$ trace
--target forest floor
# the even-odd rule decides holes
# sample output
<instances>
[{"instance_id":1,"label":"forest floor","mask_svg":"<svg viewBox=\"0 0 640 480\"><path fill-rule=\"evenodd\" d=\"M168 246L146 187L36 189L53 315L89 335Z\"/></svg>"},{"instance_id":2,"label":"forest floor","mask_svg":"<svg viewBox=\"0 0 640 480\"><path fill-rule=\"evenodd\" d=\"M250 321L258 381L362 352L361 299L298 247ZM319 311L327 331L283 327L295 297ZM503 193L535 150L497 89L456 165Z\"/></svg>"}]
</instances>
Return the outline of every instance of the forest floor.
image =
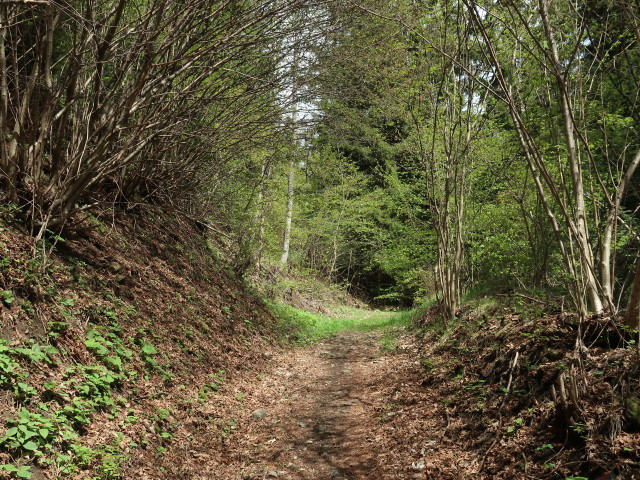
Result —
<instances>
[{"instance_id":1,"label":"forest floor","mask_svg":"<svg viewBox=\"0 0 640 480\"><path fill-rule=\"evenodd\" d=\"M412 329L394 327L344 330L313 346L276 351L261 374L240 376L220 390L216 415L235 419L224 440L201 444L196 455L202 454L196 479L252 480L276 478L293 480L438 479L503 479L618 480L639 478L640 433L625 418L614 392L621 384L632 385L637 381L637 357L631 348L600 348L594 344L582 360L582 380L571 380L575 368L565 366L578 361L570 346L577 327L572 317L550 315L532 320L511 312L504 318L477 318L468 311L462 324L444 332L432 325L417 331L418 319ZM575 383L579 413L571 405L552 398L551 390L564 374L566 381Z\"/></svg>"},{"instance_id":2,"label":"forest floor","mask_svg":"<svg viewBox=\"0 0 640 480\"><path fill-rule=\"evenodd\" d=\"M280 353L272 361L273 368L251 384L235 385L240 390L248 392L236 430L228 442L229 463L219 473L217 478L234 479L278 478L296 480L329 479L381 479L444 478L431 476L437 471L436 461L456 470L461 478L473 471L473 459L466 459L451 448L453 441L442 438L448 421L435 393L425 395L415 358L415 350L408 344L390 342L382 331L343 331L315 346ZM420 395L422 404L412 406L412 416L417 422L395 422Z\"/></svg>"},{"instance_id":3,"label":"forest floor","mask_svg":"<svg viewBox=\"0 0 640 480\"><path fill-rule=\"evenodd\" d=\"M544 308L515 297L469 299L454 321L445 326L435 306L414 314L360 310L342 305L317 310L331 316L322 317L284 305L266 305L222 265L196 225L177 219L158 219L149 213L110 226L93 217L93 229L58 240L54 255L43 256L34 241L0 210L0 478L99 480L253 480L274 478L295 480L476 479L640 480L640 351L630 335L619 331L615 319L595 317L581 320L552 306Z\"/></svg>"}]
</instances>

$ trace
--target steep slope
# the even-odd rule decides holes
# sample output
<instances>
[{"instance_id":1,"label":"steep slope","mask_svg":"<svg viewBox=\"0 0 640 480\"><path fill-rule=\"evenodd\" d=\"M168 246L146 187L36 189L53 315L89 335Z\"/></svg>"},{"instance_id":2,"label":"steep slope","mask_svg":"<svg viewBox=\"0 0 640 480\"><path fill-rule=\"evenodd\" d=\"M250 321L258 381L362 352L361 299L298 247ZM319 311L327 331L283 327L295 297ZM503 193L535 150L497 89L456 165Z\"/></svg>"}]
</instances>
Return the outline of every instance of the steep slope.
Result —
<instances>
[{"instance_id":1,"label":"steep slope","mask_svg":"<svg viewBox=\"0 0 640 480\"><path fill-rule=\"evenodd\" d=\"M482 306L482 300L460 311L448 328L444 328L436 307L432 307L416 325L421 331L416 354L424 372L419 375L413 367L407 375L416 378L420 387L413 389L414 398L437 398L437 414L441 417L442 447L432 455L441 459L455 451L451 463L437 461L430 472L440 478L464 478L468 475L478 478L587 479L638 479L640 462L640 426L637 405L640 388L640 361L633 334L620 330L614 319L596 316L580 321L575 314L544 312L539 304L518 297L499 301L484 300L489 306ZM418 399L419 408L412 409L401 421L422 426L427 403ZM461 466L469 473L460 476ZM434 408L427 408L432 418Z\"/></svg>"},{"instance_id":2,"label":"steep slope","mask_svg":"<svg viewBox=\"0 0 640 480\"><path fill-rule=\"evenodd\" d=\"M179 218L170 218L148 210L85 220L75 234L61 237L51 233L46 242L37 246L32 238L20 232L8 208L3 209L0 224L0 292L2 296L0 334L0 475L28 478L162 478L162 457L170 457L175 444L185 449L194 428L187 428L190 418L202 418L196 412L208 403L211 395L248 367L258 370L272 347L274 321L262 303L212 257L203 233L195 223ZM225 424L212 421L211 431L224 435Z\"/></svg>"}]
</instances>

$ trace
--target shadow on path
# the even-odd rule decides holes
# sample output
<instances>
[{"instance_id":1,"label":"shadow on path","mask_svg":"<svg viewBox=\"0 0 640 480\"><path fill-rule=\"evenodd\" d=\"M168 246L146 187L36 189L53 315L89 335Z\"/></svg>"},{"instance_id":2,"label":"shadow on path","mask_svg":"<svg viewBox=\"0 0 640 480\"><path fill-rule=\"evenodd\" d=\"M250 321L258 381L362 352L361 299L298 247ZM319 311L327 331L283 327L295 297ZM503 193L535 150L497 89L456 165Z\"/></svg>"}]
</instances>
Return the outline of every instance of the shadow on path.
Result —
<instances>
[{"instance_id":1,"label":"shadow on path","mask_svg":"<svg viewBox=\"0 0 640 480\"><path fill-rule=\"evenodd\" d=\"M376 395L380 397L376 390L376 370L385 359L381 357L376 334L349 331L341 333L308 351L306 357L282 366L271 381L282 393L281 398L271 399L272 409L262 425L259 452L254 460L262 469L256 468L252 473L240 478L254 479L263 478L278 478L296 480L334 480L377 479L377 455L375 441L371 436L372 422L378 422L376 410L373 406Z\"/></svg>"}]
</instances>

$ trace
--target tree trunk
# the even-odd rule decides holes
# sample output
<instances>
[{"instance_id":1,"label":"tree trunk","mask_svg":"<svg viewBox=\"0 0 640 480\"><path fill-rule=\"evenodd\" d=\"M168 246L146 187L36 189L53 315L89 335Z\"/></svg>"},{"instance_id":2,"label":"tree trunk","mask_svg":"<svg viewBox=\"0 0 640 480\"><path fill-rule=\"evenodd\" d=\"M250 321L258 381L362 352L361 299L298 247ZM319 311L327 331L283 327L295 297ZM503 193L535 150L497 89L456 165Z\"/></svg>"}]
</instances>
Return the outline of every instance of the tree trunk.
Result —
<instances>
[{"instance_id":1,"label":"tree trunk","mask_svg":"<svg viewBox=\"0 0 640 480\"><path fill-rule=\"evenodd\" d=\"M271 167L266 160L261 167L261 184L258 193L258 197L255 217L254 218L254 224L258 226L258 235L255 250L255 270L259 273L261 269L262 255L264 248L264 241L266 225L265 216L265 200L267 195L268 181L271 171Z\"/></svg>"},{"instance_id":2,"label":"tree trunk","mask_svg":"<svg viewBox=\"0 0 640 480\"><path fill-rule=\"evenodd\" d=\"M640 262L638 262L631 293L628 304L627 311L625 318L625 325L636 330L640 330Z\"/></svg>"},{"instance_id":3,"label":"tree trunk","mask_svg":"<svg viewBox=\"0 0 640 480\"><path fill-rule=\"evenodd\" d=\"M572 114L571 101L569 97L569 88L561 72L561 64L555 38L549 17L548 6L548 0L539 0L539 7L547 41L550 47L551 58L560 96L566 144L571 175L575 203L573 208L576 242L580 252L580 261L583 271L585 286L592 311L600 314L603 310L603 304L601 296L603 292L598 287L598 282L595 276L595 264L591 247L589 243L582 169L578 155L578 151L574 131L574 122ZM605 299L610 304L610 299Z\"/></svg>"},{"instance_id":4,"label":"tree trunk","mask_svg":"<svg viewBox=\"0 0 640 480\"><path fill-rule=\"evenodd\" d=\"M288 180L288 190L287 211L285 221L285 227L283 247L283 251L280 262L283 266L287 264L289 256L291 231L293 211L294 176L295 170L295 161L291 160Z\"/></svg>"}]
</instances>

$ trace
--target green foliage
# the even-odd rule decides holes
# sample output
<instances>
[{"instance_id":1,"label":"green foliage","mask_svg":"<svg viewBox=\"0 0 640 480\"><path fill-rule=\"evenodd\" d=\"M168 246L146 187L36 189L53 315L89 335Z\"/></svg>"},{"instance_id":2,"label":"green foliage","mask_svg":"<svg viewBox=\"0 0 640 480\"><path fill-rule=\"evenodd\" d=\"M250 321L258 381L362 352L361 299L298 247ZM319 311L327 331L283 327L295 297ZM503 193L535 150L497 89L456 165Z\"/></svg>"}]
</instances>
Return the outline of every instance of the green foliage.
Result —
<instances>
[{"instance_id":1,"label":"green foliage","mask_svg":"<svg viewBox=\"0 0 640 480\"><path fill-rule=\"evenodd\" d=\"M211 393L219 392L217 391L221 388L225 381L224 375L225 371L220 369L217 374L211 374L210 376L211 382L205 385L199 390L198 395L198 400L201 404L207 402Z\"/></svg>"},{"instance_id":2,"label":"green foliage","mask_svg":"<svg viewBox=\"0 0 640 480\"><path fill-rule=\"evenodd\" d=\"M51 356L59 353L57 349L49 345L40 345L31 340L29 348L15 348L11 349L12 353L16 355L21 356L34 363L44 362L48 365L54 365L55 363Z\"/></svg>"},{"instance_id":3,"label":"green foliage","mask_svg":"<svg viewBox=\"0 0 640 480\"><path fill-rule=\"evenodd\" d=\"M0 292L0 298L5 305L9 306L15 301L15 297L12 291L10 290L4 290Z\"/></svg>"},{"instance_id":4,"label":"green foliage","mask_svg":"<svg viewBox=\"0 0 640 480\"><path fill-rule=\"evenodd\" d=\"M113 395L114 389L119 388L124 380L124 375L102 365L78 365L67 367L60 382L45 382L42 393L24 381L27 376L13 358L20 358L33 363L53 364L52 356L58 353L54 347L39 345L32 341L30 347L8 347L3 340L0 344L0 362L2 385L13 387L15 398L25 404L38 395L49 403L41 403L35 408L22 407L15 417L6 418L6 431L0 441L0 449L13 455L42 457L45 464L54 457L62 473L70 475L87 462L96 463L96 470L102 475L94 478L119 478L118 469L126 457L111 446L99 447L94 451L78 444L78 432L90 424L94 413L103 410L115 410L117 404ZM89 343L88 347L93 349L98 356L106 356L111 345L101 341L99 335L92 334L88 340L96 340L96 344ZM29 478L30 472L26 466L3 465L1 469L18 478ZM61 452L72 451L73 457Z\"/></svg>"},{"instance_id":5,"label":"green foliage","mask_svg":"<svg viewBox=\"0 0 640 480\"><path fill-rule=\"evenodd\" d=\"M317 315L297 309L288 305L268 303L271 312L278 321L278 333L289 342L295 344L310 344L332 336L340 331L355 329L367 331L377 329L392 329L410 325L415 311L389 312L373 311L373 312L351 308L345 308L339 316L333 317ZM395 341L392 336L387 336L385 343L391 348Z\"/></svg>"},{"instance_id":6,"label":"green foliage","mask_svg":"<svg viewBox=\"0 0 640 480\"><path fill-rule=\"evenodd\" d=\"M47 345L39 345L31 340L29 347L9 347L4 339L0 339L0 388L11 388L17 400L27 403L36 395L37 391L25 382L29 374L22 370L16 359L22 358L33 363L45 363L49 365L54 365L55 363L51 356L57 354L58 350L51 346Z\"/></svg>"},{"instance_id":7,"label":"green foliage","mask_svg":"<svg viewBox=\"0 0 640 480\"><path fill-rule=\"evenodd\" d=\"M19 369L19 364L6 353L12 351L6 344L4 340L0 339L0 388L2 388L12 384L17 378L25 378L26 374L18 371Z\"/></svg>"},{"instance_id":8,"label":"green foliage","mask_svg":"<svg viewBox=\"0 0 640 480\"><path fill-rule=\"evenodd\" d=\"M77 365L67 368L63 377L63 382L58 387L59 392L72 391L76 396L71 398L72 406L66 405L69 409L64 411L69 413L70 418L76 419L83 423L87 420L91 412L102 409L115 407L115 401L112 396L112 390L122 384L123 376L101 365L91 366Z\"/></svg>"},{"instance_id":9,"label":"green foliage","mask_svg":"<svg viewBox=\"0 0 640 480\"><path fill-rule=\"evenodd\" d=\"M49 332L46 334L53 340L57 339L66 332L68 331L69 325L66 321L49 321L48 324L49 328Z\"/></svg>"},{"instance_id":10,"label":"green foliage","mask_svg":"<svg viewBox=\"0 0 640 480\"><path fill-rule=\"evenodd\" d=\"M0 471L4 471L16 477L16 478L29 479L32 477L32 473L30 471L30 467L25 465L20 466L16 466L7 464L8 465L0 465Z\"/></svg>"},{"instance_id":11,"label":"green foliage","mask_svg":"<svg viewBox=\"0 0 640 480\"><path fill-rule=\"evenodd\" d=\"M112 331L110 331L101 326L95 326L87 331L85 345L89 351L93 352L106 366L118 372L122 371L123 366L123 362L129 361L133 356L133 352L124 346L121 338Z\"/></svg>"},{"instance_id":12,"label":"green foliage","mask_svg":"<svg viewBox=\"0 0 640 480\"><path fill-rule=\"evenodd\" d=\"M153 368L158 367L158 364L154 357L158 352L153 344L143 339L141 340L139 345L140 347L140 351L143 361Z\"/></svg>"},{"instance_id":13,"label":"green foliage","mask_svg":"<svg viewBox=\"0 0 640 480\"><path fill-rule=\"evenodd\" d=\"M0 439L0 447L13 452L20 453L40 454L51 451L53 442L58 430L57 425L50 419L41 414L35 412L31 412L24 407L18 412L18 418L14 419L10 418L6 419L8 427L4 437Z\"/></svg>"},{"instance_id":14,"label":"green foliage","mask_svg":"<svg viewBox=\"0 0 640 480\"><path fill-rule=\"evenodd\" d=\"M74 473L80 468L86 469L92 466L97 475L90 477L90 480L116 480L122 478L121 472L122 464L130 458L130 455L122 451L119 445L122 439L122 435L118 434L110 444L105 445L101 445L95 448L90 448L78 443L74 444L71 448L75 461L70 464L64 464L65 459L69 460L68 456L59 456L60 465L65 473L69 475Z\"/></svg>"}]
</instances>

